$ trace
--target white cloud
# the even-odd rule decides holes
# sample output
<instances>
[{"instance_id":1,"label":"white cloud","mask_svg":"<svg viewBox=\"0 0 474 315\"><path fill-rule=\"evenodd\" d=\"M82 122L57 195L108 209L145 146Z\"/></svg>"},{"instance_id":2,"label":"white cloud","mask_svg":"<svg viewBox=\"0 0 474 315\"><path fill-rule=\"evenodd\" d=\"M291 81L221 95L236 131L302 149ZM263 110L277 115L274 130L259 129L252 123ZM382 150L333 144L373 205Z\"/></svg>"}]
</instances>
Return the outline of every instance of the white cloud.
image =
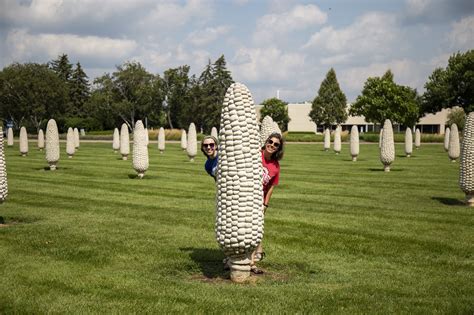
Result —
<instances>
[{"instance_id":1,"label":"white cloud","mask_svg":"<svg viewBox=\"0 0 474 315\"><path fill-rule=\"evenodd\" d=\"M107 38L94 36L80 36L69 34L45 34L33 35L24 30L12 30L8 35L6 41L7 49L16 61L26 61L39 55L48 58L55 58L60 54L65 53L76 58L92 58L100 60L107 60L109 63L114 60L122 60L129 57L133 53L137 47L137 43L132 40Z\"/></svg>"},{"instance_id":2,"label":"white cloud","mask_svg":"<svg viewBox=\"0 0 474 315\"><path fill-rule=\"evenodd\" d=\"M449 34L449 38L451 45L452 49L472 49L474 41L474 15L462 19L458 22L453 23L451 33Z\"/></svg>"},{"instance_id":3,"label":"white cloud","mask_svg":"<svg viewBox=\"0 0 474 315\"><path fill-rule=\"evenodd\" d=\"M257 21L257 28L254 36L254 40L259 43L264 42L268 42L283 35L297 30L301 30L314 25L320 25L326 23L327 19L327 14L321 11L316 5L309 4L307 5L296 5L291 10L280 13L269 14L262 17Z\"/></svg>"},{"instance_id":4,"label":"white cloud","mask_svg":"<svg viewBox=\"0 0 474 315\"><path fill-rule=\"evenodd\" d=\"M226 34L230 31L230 27L226 26L220 26L216 27L210 27L200 30L194 31L188 35L187 40L192 44L196 46L203 46L209 44L217 39L221 36Z\"/></svg>"},{"instance_id":5,"label":"white cloud","mask_svg":"<svg viewBox=\"0 0 474 315\"><path fill-rule=\"evenodd\" d=\"M406 1L407 11L408 13L415 16L423 14L431 3L432 3L432 0L408 0Z\"/></svg>"}]
</instances>

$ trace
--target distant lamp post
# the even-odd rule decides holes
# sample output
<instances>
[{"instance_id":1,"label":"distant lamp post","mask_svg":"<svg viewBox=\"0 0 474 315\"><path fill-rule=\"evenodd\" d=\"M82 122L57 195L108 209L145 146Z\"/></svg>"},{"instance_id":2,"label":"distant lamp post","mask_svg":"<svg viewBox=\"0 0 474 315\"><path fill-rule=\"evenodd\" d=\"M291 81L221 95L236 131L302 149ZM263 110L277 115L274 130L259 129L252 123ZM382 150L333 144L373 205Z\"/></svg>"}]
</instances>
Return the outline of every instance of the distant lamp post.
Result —
<instances>
[{"instance_id":1,"label":"distant lamp post","mask_svg":"<svg viewBox=\"0 0 474 315\"><path fill-rule=\"evenodd\" d=\"M166 94L165 98L162 103L162 106L165 112L165 114L167 117L168 122L171 129L173 129L173 124L172 126L171 120L169 106L168 101L168 97Z\"/></svg>"}]
</instances>

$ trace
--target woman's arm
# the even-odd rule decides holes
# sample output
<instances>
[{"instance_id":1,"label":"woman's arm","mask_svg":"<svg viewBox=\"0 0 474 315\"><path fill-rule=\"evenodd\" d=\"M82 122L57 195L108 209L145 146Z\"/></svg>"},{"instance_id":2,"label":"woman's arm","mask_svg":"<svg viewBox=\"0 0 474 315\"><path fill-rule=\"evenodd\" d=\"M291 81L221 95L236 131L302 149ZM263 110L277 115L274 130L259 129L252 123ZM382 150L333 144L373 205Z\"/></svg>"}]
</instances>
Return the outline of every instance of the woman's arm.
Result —
<instances>
[{"instance_id":1,"label":"woman's arm","mask_svg":"<svg viewBox=\"0 0 474 315\"><path fill-rule=\"evenodd\" d=\"M268 190L268 191L264 198L264 205L268 206L269 204L270 198L271 198L274 186L272 185Z\"/></svg>"}]
</instances>

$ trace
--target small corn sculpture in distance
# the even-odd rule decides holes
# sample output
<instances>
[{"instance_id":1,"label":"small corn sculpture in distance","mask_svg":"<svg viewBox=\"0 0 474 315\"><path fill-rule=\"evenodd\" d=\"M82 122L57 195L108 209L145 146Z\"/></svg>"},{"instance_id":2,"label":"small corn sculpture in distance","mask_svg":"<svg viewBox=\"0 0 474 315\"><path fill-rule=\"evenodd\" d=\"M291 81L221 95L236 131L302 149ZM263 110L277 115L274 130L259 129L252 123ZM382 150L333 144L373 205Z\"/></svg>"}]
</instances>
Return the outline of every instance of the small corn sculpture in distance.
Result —
<instances>
[{"instance_id":1,"label":"small corn sculpture in distance","mask_svg":"<svg viewBox=\"0 0 474 315\"><path fill-rule=\"evenodd\" d=\"M465 126L463 132L462 143L461 148L460 161L459 184L461 189L465 194L466 198L465 201L468 206L474 206L474 112L467 114ZM451 133L455 132L451 128Z\"/></svg>"},{"instance_id":2,"label":"small corn sculpture in distance","mask_svg":"<svg viewBox=\"0 0 474 315\"><path fill-rule=\"evenodd\" d=\"M212 127L211 132L211 136L212 136L217 139L218 137L218 132L216 127Z\"/></svg>"},{"instance_id":3,"label":"small corn sculpture in distance","mask_svg":"<svg viewBox=\"0 0 474 315\"><path fill-rule=\"evenodd\" d=\"M67 132L66 145L66 152L68 156L68 158L72 158L75 153L75 135L74 130L70 127L69 127Z\"/></svg>"},{"instance_id":4,"label":"small corn sculpture in distance","mask_svg":"<svg viewBox=\"0 0 474 315\"><path fill-rule=\"evenodd\" d=\"M190 160L190 162L194 162L194 157L196 156L197 152L197 137L196 128L194 123L191 123L189 127L189 128L187 136L187 144L186 151L187 149L187 154Z\"/></svg>"},{"instance_id":5,"label":"small corn sculpture in distance","mask_svg":"<svg viewBox=\"0 0 474 315\"><path fill-rule=\"evenodd\" d=\"M268 139L269 135L273 133L275 129L274 128L273 119L269 116L265 116L262 121L261 123L260 132L260 144L262 148L264 146L267 139Z\"/></svg>"},{"instance_id":6,"label":"small corn sculpture in distance","mask_svg":"<svg viewBox=\"0 0 474 315\"><path fill-rule=\"evenodd\" d=\"M231 272L231 280L235 282L244 282L250 275L250 257L252 252L261 241L263 236L263 198L261 152L261 143L253 100L250 92L244 84L234 83L227 90L222 108L219 139L219 156L217 176L216 221L215 231L217 241L229 259Z\"/></svg>"},{"instance_id":7,"label":"small corn sculpture in distance","mask_svg":"<svg viewBox=\"0 0 474 315\"><path fill-rule=\"evenodd\" d=\"M28 148L29 150L28 143L28 137L27 132L25 127L24 126L20 128L19 144L20 152L23 157L28 155Z\"/></svg>"},{"instance_id":8,"label":"small corn sculpture in distance","mask_svg":"<svg viewBox=\"0 0 474 315\"><path fill-rule=\"evenodd\" d=\"M339 124L336 128L334 135L334 142L333 147L336 154L339 154L341 151L341 127Z\"/></svg>"},{"instance_id":9,"label":"small corn sculpture in distance","mask_svg":"<svg viewBox=\"0 0 474 315\"><path fill-rule=\"evenodd\" d=\"M460 155L460 147L459 134L457 125L454 122L451 126L451 129L449 139L449 144L448 155L452 162L456 162Z\"/></svg>"},{"instance_id":10,"label":"small corn sculpture in distance","mask_svg":"<svg viewBox=\"0 0 474 315\"><path fill-rule=\"evenodd\" d=\"M135 128L133 134L133 167L138 174L138 176L140 179L144 177L145 173L149 166L148 148L146 141L146 133L145 129L141 120L138 120L135 124Z\"/></svg>"},{"instance_id":11,"label":"small corn sculpture in distance","mask_svg":"<svg viewBox=\"0 0 474 315\"><path fill-rule=\"evenodd\" d=\"M448 126L445 131L444 140L444 148L447 153L449 149L449 141L450 133L450 129Z\"/></svg>"},{"instance_id":12,"label":"small corn sculpture in distance","mask_svg":"<svg viewBox=\"0 0 474 315\"><path fill-rule=\"evenodd\" d=\"M129 136L128 127L124 122L121 127L120 138L120 152L122 156L122 160L127 160L130 152L130 141Z\"/></svg>"},{"instance_id":13,"label":"small corn sculpture in distance","mask_svg":"<svg viewBox=\"0 0 474 315\"><path fill-rule=\"evenodd\" d=\"M73 137L75 149L79 149L80 145L80 139L79 132L78 128L74 128L73 131L73 136L75 137Z\"/></svg>"},{"instance_id":14,"label":"small corn sculpture in distance","mask_svg":"<svg viewBox=\"0 0 474 315\"><path fill-rule=\"evenodd\" d=\"M389 173L390 169L390 165L394 162L395 158L395 149L393 132L392 125L390 120L386 119L384 123L382 137L380 152L380 159L384 166L384 171Z\"/></svg>"},{"instance_id":15,"label":"small corn sculpture in distance","mask_svg":"<svg viewBox=\"0 0 474 315\"><path fill-rule=\"evenodd\" d=\"M186 151L187 145L187 136L186 131L187 130L183 129L181 131L181 149L184 151Z\"/></svg>"},{"instance_id":16,"label":"small corn sculpture in distance","mask_svg":"<svg viewBox=\"0 0 474 315\"><path fill-rule=\"evenodd\" d=\"M47 124L45 139L45 151L46 159L49 165L51 171L56 170L58 162L60 158L60 152L59 137L57 125L55 119L50 119Z\"/></svg>"},{"instance_id":17,"label":"small corn sculpture in distance","mask_svg":"<svg viewBox=\"0 0 474 315\"><path fill-rule=\"evenodd\" d=\"M412 153L413 149L413 137L411 129L409 127L406 129L405 136L405 149L406 157L410 157Z\"/></svg>"},{"instance_id":18,"label":"small corn sculpture in distance","mask_svg":"<svg viewBox=\"0 0 474 315\"><path fill-rule=\"evenodd\" d=\"M355 125L354 124L351 128L350 141L350 147L351 151L352 161L357 161L357 158L359 154L359 134L358 127Z\"/></svg>"},{"instance_id":19,"label":"small corn sculpture in distance","mask_svg":"<svg viewBox=\"0 0 474 315\"><path fill-rule=\"evenodd\" d=\"M416 127L415 136L415 148L418 149L421 145L421 134L419 129L417 128Z\"/></svg>"},{"instance_id":20,"label":"small corn sculpture in distance","mask_svg":"<svg viewBox=\"0 0 474 315\"><path fill-rule=\"evenodd\" d=\"M14 137L13 130L11 127L7 129L7 144L10 148L11 145L12 147L14 143Z\"/></svg>"},{"instance_id":21,"label":"small corn sculpture in distance","mask_svg":"<svg viewBox=\"0 0 474 315\"><path fill-rule=\"evenodd\" d=\"M163 127L162 126L159 130L158 135L158 149L162 155L165 149L165 131Z\"/></svg>"},{"instance_id":22,"label":"small corn sculpture in distance","mask_svg":"<svg viewBox=\"0 0 474 315\"><path fill-rule=\"evenodd\" d=\"M113 140L112 147L114 151L114 153L117 153L120 148L120 134L118 128L115 128L114 131L113 136Z\"/></svg>"},{"instance_id":23,"label":"small corn sculpture in distance","mask_svg":"<svg viewBox=\"0 0 474 315\"><path fill-rule=\"evenodd\" d=\"M39 150L42 151L43 151L43 150L45 146L45 144L44 133L42 129L40 129L38 133L38 141L37 145Z\"/></svg>"},{"instance_id":24,"label":"small corn sculpture in distance","mask_svg":"<svg viewBox=\"0 0 474 315\"><path fill-rule=\"evenodd\" d=\"M6 199L8 195L7 173L6 170L6 163L4 151L4 145L3 130L1 126L0 128L0 203L4 202Z\"/></svg>"},{"instance_id":25,"label":"small corn sculpture in distance","mask_svg":"<svg viewBox=\"0 0 474 315\"><path fill-rule=\"evenodd\" d=\"M324 151L328 151L330 148L331 141L330 136L330 130L329 128L325 128L324 133Z\"/></svg>"}]
</instances>

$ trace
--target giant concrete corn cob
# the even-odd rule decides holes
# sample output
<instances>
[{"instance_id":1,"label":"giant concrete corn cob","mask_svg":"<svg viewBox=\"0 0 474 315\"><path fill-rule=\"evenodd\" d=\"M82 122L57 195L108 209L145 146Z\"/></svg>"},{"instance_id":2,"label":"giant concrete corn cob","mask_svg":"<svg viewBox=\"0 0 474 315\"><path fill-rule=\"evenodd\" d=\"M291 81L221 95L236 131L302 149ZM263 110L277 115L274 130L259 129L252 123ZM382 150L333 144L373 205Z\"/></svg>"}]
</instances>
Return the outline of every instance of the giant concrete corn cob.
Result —
<instances>
[{"instance_id":1,"label":"giant concrete corn cob","mask_svg":"<svg viewBox=\"0 0 474 315\"><path fill-rule=\"evenodd\" d=\"M41 152L44 149L45 145L44 133L42 129L40 129L38 133L38 148Z\"/></svg>"},{"instance_id":2,"label":"giant concrete corn cob","mask_svg":"<svg viewBox=\"0 0 474 315\"><path fill-rule=\"evenodd\" d=\"M187 147L187 136L186 131L187 130L183 129L181 131L181 147L183 151L185 151Z\"/></svg>"},{"instance_id":3,"label":"giant concrete corn cob","mask_svg":"<svg viewBox=\"0 0 474 315\"><path fill-rule=\"evenodd\" d=\"M341 127L339 124L336 128L334 135L334 142L333 147L336 154L339 154L341 151Z\"/></svg>"},{"instance_id":4,"label":"giant concrete corn cob","mask_svg":"<svg viewBox=\"0 0 474 315\"><path fill-rule=\"evenodd\" d=\"M24 126L20 128L19 145L20 152L22 156L27 156L28 152L28 137L27 132L25 127Z\"/></svg>"},{"instance_id":5,"label":"giant concrete corn cob","mask_svg":"<svg viewBox=\"0 0 474 315\"><path fill-rule=\"evenodd\" d=\"M277 122L273 121L273 126L274 126L272 134L273 133L277 133L281 135L282 135L282 132Z\"/></svg>"},{"instance_id":6,"label":"giant concrete corn cob","mask_svg":"<svg viewBox=\"0 0 474 315\"><path fill-rule=\"evenodd\" d=\"M115 128L114 130L113 137L113 141L112 146L115 154L116 153L117 153L120 148L120 134L118 128Z\"/></svg>"},{"instance_id":7,"label":"giant concrete corn cob","mask_svg":"<svg viewBox=\"0 0 474 315\"><path fill-rule=\"evenodd\" d=\"M411 129L408 126L405 133L405 149L406 157L410 157L412 153L413 149L413 137Z\"/></svg>"},{"instance_id":8,"label":"giant concrete corn cob","mask_svg":"<svg viewBox=\"0 0 474 315\"><path fill-rule=\"evenodd\" d=\"M460 155L460 147L459 134L457 125L454 122L451 126L451 128L449 140L449 144L448 155L452 162L456 162L456 159L458 159Z\"/></svg>"},{"instance_id":9,"label":"giant concrete corn cob","mask_svg":"<svg viewBox=\"0 0 474 315\"><path fill-rule=\"evenodd\" d=\"M416 127L415 136L415 148L418 149L420 147L421 143L421 134L419 129L417 128Z\"/></svg>"},{"instance_id":10,"label":"giant concrete corn cob","mask_svg":"<svg viewBox=\"0 0 474 315\"><path fill-rule=\"evenodd\" d=\"M447 153L449 149L449 143L450 129L448 126L445 131L444 140L444 148Z\"/></svg>"},{"instance_id":11,"label":"giant concrete corn cob","mask_svg":"<svg viewBox=\"0 0 474 315\"><path fill-rule=\"evenodd\" d=\"M351 151L352 161L357 161L357 158L359 154L359 134L358 127L355 125L353 125L351 129L350 140L350 147Z\"/></svg>"},{"instance_id":12,"label":"giant concrete corn cob","mask_svg":"<svg viewBox=\"0 0 474 315\"><path fill-rule=\"evenodd\" d=\"M474 113L472 112L468 114L463 132L463 136L462 140L460 160L460 168L459 183L461 190L465 193L466 197L466 203L470 206L474 206ZM455 131L451 129L451 134Z\"/></svg>"},{"instance_id":13,"label":"giant concrete corn cob","mask_svg":"<svg viewBox=\"0 0 474 315\"><path fill-rule=\"evenodd\" d=\"M163 127L162 126L159 130L158 135L158 148L161 154L164 152L165 148L165 131Z\"/></svg>"},{"instance_id":14,"label":"giant concrete corn cob","mask_svg":"<svg viewBox=\"0 0 474 315\"><path fill-rule=\"evenodd\" d=\"M195 157L197 153L197 137L196 128L194 123L191 123L189 127L188 133L187 136L187 144L186 151L187 149L187 154L191 162L193 162Z\"/></svg>"},{"instance_id":15,"label":"giant concrete corn cob","mask_svg":"<svg viewBox=\"0 0 474 315\"><path fill-rule=\"evenodd\" d=\"M14 142L14 137L13 130L11 127L7 129L7 145L9 146L13 146Z\"/></svg>"},{"instance_id":16,"label":"giant concrete corn cob","mask_svg":"<svg viewBox=\"0 0 474 315\"><path fill-rule=\"evenodd\" d=\"M133 167L138 174L138 178L143 178L147 169L148 169L149 164L148 149L146 141L146 131L141 120L138 120L135 124L135 128L133 134Z\"/></svg>"},{"instance_id":17,"label":"giant concrete corn cob","mask_svg":"<svg viewBox=\"0 0 474 315\"><path fill-rule=\"evenodd\" d=\"M231 280L238 282L244 281L250 275L250 255L263 238L263 198L261 152L260 147L261 143L253 100L249 90L243 84L234 83L227 90L222 109L220 125L219 146L219 156L217 176L216 221L216 240L229 258L231 270Z\"/></svg>"},{"instance_id":18,"label":"giant concrete corn cob","mask_svg":"<svg viewBox=\"0 0 474 315\"><path fill-rule=\"evenodd\" d=\"M218 137L218 132L216 127L212 127L211 132L211 136L212 136L217 139Z\"/></svg>"},{"instance_id":19,"label":"giant concrete corn cob","mask_svg":"<svg viewBox=\"0 0 474 315\"><path fill-rule=\"evenodd\" d=\"M50 167L50 170L56 170L57 166L60 156L60 152L59 137L57 125L54 119L50 119L47 124L45 140L45 151L46 159Z\"/></svg>"},{"instance_id":20,"label":"giant concrete corn cob","mask_svg":"<svg viewBox=\"0 0 474 315\"><path fill-rule=\"evenodd\" d=\"M74 128L73 131L73 137L75 149L79 149L80 145L80 141L79 132L78 128Z\"/></svg>"},{"instance_id":21,"label":"giant concrete corn cob","mask_svg":"<svg viewBox=\"0 0 474 315\"><path fill-rule=\"evenodd\" d=\"M75 134L74 130L70 127L69 127L67 132L66 147L66 152L68 156L68 158L72 158L75 152Z\"/></svg>"},{"instance_id":22,"label":"giant concrete corn cob","mask_svg":"<svg viewBox=\"0 0 474 315\"><path fill-rule=\"evenodd\" d=\"M273 122L273 119L269 116L265 116L262 121L261 123L260 132L260 143L261 147L263 147L268 138L275 130Z\"/></svg>"},{"instance_id":23,"label":"giant concrete corn cob","mask_svg":"<svg viewBox=\"0 0 474 315\"><path fill-rule=\"evenodd\" d=\"M4 151L4 147L3 130L1 126L0 128L0 203L2 203L6 198L8 194L7 174L6 169L6 163Z\"/></svg>"},{"instance_id":24,"label":"giant concrete corn cob","mask_svg":"<svg viewBox=\"0 0 474 315\"><path fill-rule=\"evenodd\" d=\"M380 159L384 166L384 172L390 172L390 166L395 159L395 149L393 133L392 125L389 119L386 119L384 123L382 135L381 139L382 139L381 143L380 154Z\"/></svg>"},{"instance_id":25,"label":"giant concrete corn cob","mask_svg":"<svg viewBox=\"0 0 474 315\"><path fill-rule=\"evenodd\" d=\"M120 138L120 151L123 160L127 160L130 152L130 143L129 136L128 127L124 122L121 127Z\"/></svg>"},{"instance_id":26,"label":"giant concrete corn cob","mask_svg":"<svg viewBox=\"0 0 474 315\"><path fill-rule=\"evenodd\" d=\"M330 138L330 132L329 128L325 128L324 133L324 150L327 151L330 149L330 145L331 141Z\"/></svg>"}]
</instances>

